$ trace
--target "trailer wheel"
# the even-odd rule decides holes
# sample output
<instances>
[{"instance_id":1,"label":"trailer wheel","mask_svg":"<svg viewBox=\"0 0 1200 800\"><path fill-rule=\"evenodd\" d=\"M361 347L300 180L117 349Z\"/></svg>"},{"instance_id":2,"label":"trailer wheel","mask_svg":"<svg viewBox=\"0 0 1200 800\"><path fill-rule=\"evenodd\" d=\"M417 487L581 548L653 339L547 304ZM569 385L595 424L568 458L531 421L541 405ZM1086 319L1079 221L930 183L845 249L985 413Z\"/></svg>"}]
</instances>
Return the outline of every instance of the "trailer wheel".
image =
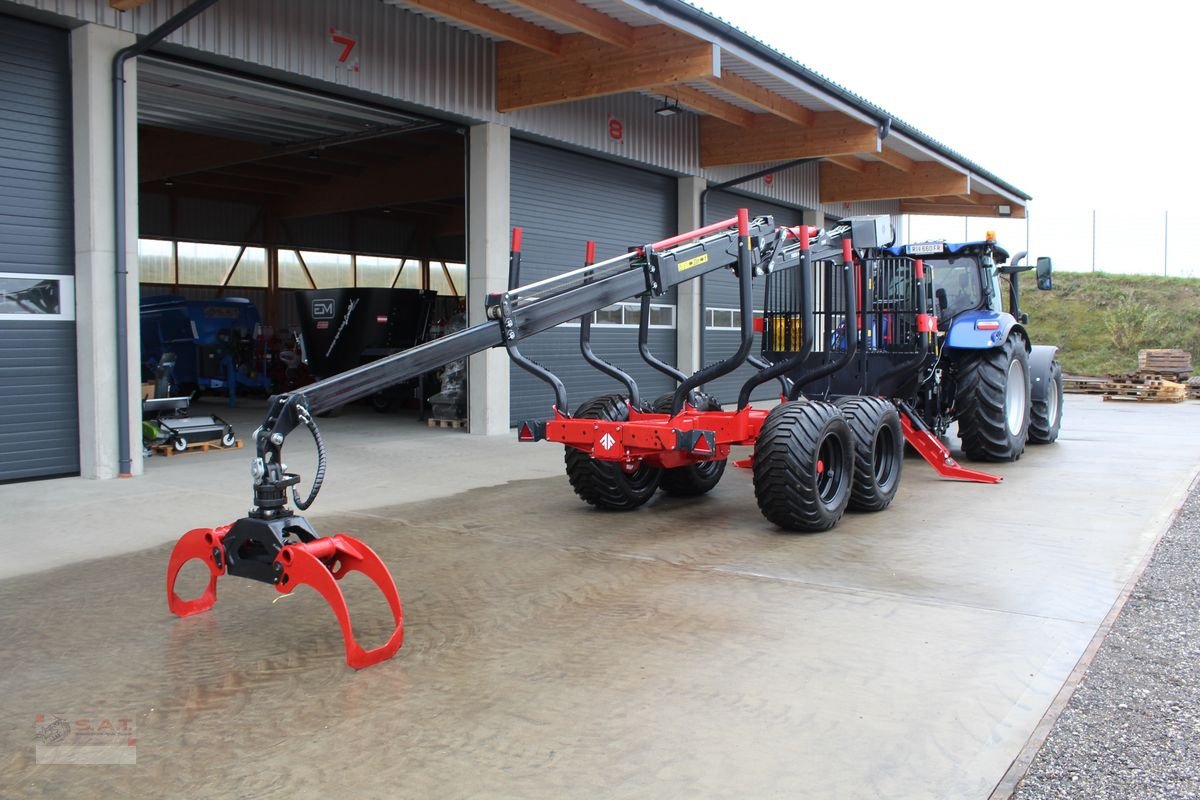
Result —
<instances>
[{"instance_id":1,"label":"trailer wheel","mask_svg":"<svg viewBox=\"0 0 1200 800\"><path fill-rule=\"evenodd\" d=\"M233 447L236 442L236 438L235 433L231 430L227 430L223 435L221 439L221 445L226 448Z\"/></svg>"},{"instance_id":2,"label":"trailer wheel","mask_svg":"<svg viewBox=\"0 0 1200 800\"><path fill-rule=\"evenodd\" d=\"M851 433L846 421L837 407L829 403L800 401L781 404L770 412L758 437L753 459L755 496L760 510L769 521L787 530L800 531L823 531L832 528L843 515L850 498L855 459Z\"/></svg>"},{"instance_id":3,"label":"trailer wheel","mask_svg":"<svg viewBox=\"0 0 1200 800\"><path fill-rule=\"evenodd\" d=\"M1003 346L960 357L957 366L957 382L955 398L959 434L965 455L972 460L1001 462L1018 460L1023 452L1030 426L1030 387L1028 357L1022 338L1018 335L1010 335Z\"/></svg>"},{"instance_id":4,"label":"trailer wheel","mask_svg":"<svg viewBox=\"0 0 1200 800\"><path fill-rule=\"evenodd\" d=\"M660 488L669 496L692 497L703 495L713 489L719 483L727 464L727 459L715 459L662 470ZM688 399L691 405L699 411L721 411L722 407L714 398L695 390ZM672 410L673 393L660 396L653 404L653 412L669 414Z\"/></svg>"},{"instance_id":5,"label":"trailer wheel","mask_svg":"<svg viewBox=\"0 0 1200 800\"><path fill-rule=\"evenodd\" d=\"M1031 404L1031 418L1029 432L1029 442L1035 444L1045 444L1054 442L1058 437L1061 424L1063 400L1063 382L1061 365L1056 359L1051 362L1049 373L1045 378L1048 384L1045 398L1033 400Z\"/></svg>"},{"instance_id":6,"label":"trailer wheel","mask_svg":"<svg viewBox=\"0 0 1200 800\"><path fill-rule=\"evenodd\" d=\"M587 503L601 509L610 510L632 510L642 505L652 497L659 486L662 470L640 462L630 465L593 459L589 454L571 447L565 447L566 472L570 483L576 494ZM606 395L584 402L574 413L575 418L623 421L629 418L629 409L626 399L619 395Z\"/></svg>"},{"instance_id":7,"label":"trailer wheel","mask_svg":"<svg viewBox=\"0 0 1200 800\"><path fill-rule=\"evenodd\" d=\"M178 452L182 452L187 449L188 445L186 438L179 437L174 440L173 445L174 449Z\"/></svg>"},{"instance_id":8,"label":"trailer wheel","mask_svg":"<svg viewBox=\"0 0 1200 800\"><path fill-rule=\"evenodd\" d=\"M893 501L899 487L904 453L904 440L898 412L892 403L882 398L854 396L841 398L836 403L846 420L853 438L855 454L854 478L848 507L853 510L874 512L883 510Z\"/></svg>"}]
</instances>

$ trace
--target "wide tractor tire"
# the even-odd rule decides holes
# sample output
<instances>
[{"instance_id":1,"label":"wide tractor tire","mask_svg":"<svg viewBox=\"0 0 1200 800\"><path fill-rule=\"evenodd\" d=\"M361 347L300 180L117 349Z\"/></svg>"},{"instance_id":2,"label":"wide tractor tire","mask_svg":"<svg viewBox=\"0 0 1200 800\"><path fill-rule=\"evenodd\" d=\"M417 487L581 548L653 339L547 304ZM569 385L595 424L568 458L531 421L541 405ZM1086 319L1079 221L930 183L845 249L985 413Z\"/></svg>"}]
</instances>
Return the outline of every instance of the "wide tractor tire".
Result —
<instances>
[{"instance_id":1,"label":"wide tractor tire","mask_svg":"<svg viewBox=\"0 0 1200 800\"><path fill-rule=\"evenodd\" d=\"M848 508L852 510L874 512L883 510L893 501L899 487L904 456L904 440L898 411L894 404L881 397L843 397L835 402L845 418L853 438L855 454L854 476Z\"/></svg>"},{"instance_id":2,"label":"wide tractor tire","mask_svg":"<svg viewBox=\"0 0 1200 800\"><path fill-rule=\"evenodd\" d=\"M623 463L597 460L586 453L571 447L565 447L566 472L570 483L576 494L587 503L601 509L610 510L632 510L644 504L656 493L661 477L662 469L641 464L629 469ZM620 422L629 419L629 409L626 399L619 395L606 395L584 402L574 413L575 418L596 419Z\"/></svg>"},{"instance_id":3,"label":"wide tractor tire","mask_svg":"<svg viewBox=\"0 0 1200 800\"><path fill-rule=\"evenodd\" d=\"M1045 398L1033 400L1031 404L1031 418L1029 432L1029 442L1033 444L1046 444L1054 442L1058 437L1061 425L1063 404L1063 379L1061 364L1055 359L1051 364L1049 372L1045 379L1048 384Z\"/></svg>"},{"instance_id":4,"label":"wide tractor tire","mask_svg":"<svg viewBox=\"0 0 1200 800\"><path fill-rule=\"evenodd\" d=\"M832 528L843 516L850 498L855 465L852 435L845 419L837 407L830 403L799 401L780 404L768 415L758 437L753 459L755 497L761 512L771 522L789 531L823 531Z\"/></svg>"},{"instance_id":5,"label":"wide tractor tire","mask_svg":"<svg viewBox=\"0 0 1200 800\"><path fill-rule=\"evenodd\" d=\"M669 496L692 497L703 495L713 489L719 483L728 462L724 459L715 459L673 468L663 469L659 488ZM699 411L722 411L721 405L714 398L694 390L689 398L691 405ZM661 396L653 404L654 413L671 414L674 393Z\"/></svg>"},{"instance_id":6,"label":"wide tractor tire","mask_svg":"<svg viewBox=\"0 0 1200 800\"><path fill-rule=\"evenodd\" d=\"M999 462L1015 461L1022 455L1029 431L1031 396L1028 358L1023 339L1017 335L1010 335L1003 346L961 357L957 365L957 379L955 401L959 433L965 455L971 460Z\"/></svg>"}]
</instances>

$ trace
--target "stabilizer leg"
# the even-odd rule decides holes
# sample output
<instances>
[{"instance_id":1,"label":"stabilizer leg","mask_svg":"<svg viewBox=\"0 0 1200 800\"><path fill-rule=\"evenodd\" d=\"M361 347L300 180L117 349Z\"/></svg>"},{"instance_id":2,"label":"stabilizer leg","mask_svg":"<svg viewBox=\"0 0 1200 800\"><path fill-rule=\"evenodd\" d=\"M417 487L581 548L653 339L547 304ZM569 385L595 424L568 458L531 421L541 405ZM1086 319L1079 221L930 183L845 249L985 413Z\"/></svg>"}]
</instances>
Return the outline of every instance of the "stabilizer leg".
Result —
<instances>
[{"instance_id":1,"label":"stabilizer leg","mask_svg":"<svg viewBox=\"0 0 1200 800\"><path fill-rule=\"evenodd\" d=\"M994 484L1002 482L1002 477L961 466L951 455L949 451L942 443L910 410L906 404L899 405L901 425L905 439L942 477L973 482Z\"/></svg>"}]
</instances>

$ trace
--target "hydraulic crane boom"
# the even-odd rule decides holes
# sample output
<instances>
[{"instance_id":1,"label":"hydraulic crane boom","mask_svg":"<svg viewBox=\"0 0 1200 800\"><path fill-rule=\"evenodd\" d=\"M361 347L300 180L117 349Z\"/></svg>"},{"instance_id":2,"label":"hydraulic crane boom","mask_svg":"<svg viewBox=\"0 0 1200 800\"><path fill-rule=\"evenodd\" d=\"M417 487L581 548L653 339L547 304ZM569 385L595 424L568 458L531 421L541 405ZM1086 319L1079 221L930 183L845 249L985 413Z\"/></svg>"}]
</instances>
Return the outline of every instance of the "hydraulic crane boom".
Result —
<instances>
[{"instance_id":1,"label":"hydraulic crane boom","mask_svg":"<svg viewBox=\"0 0 1200 800\"><path fill-rule=\"evenodd\" d=\"M519 354L516 342L612 304L635 297L660 296L677 284L732 266L747 286L751 275L769 271L776 257L785 262L790 251L782 245L787 232L775 229L771 216L749 220L744 210L737 217L635 249L626 254L487 297L488 321L270 399L266 419L254 434L253 503L248 515L225 527L196 529L184 535L173 551L167 575L168 607L181 616L202 612L215 603L217 578L226 573L274 584L279 593L289 593L298 585L310 585L324 596L334 610L343 631L348 663L357 669L390 657L402 643L402 614L399 596L386 566L365 544L343 534L322 538L287 505L290 486L295 507L304 511L314 502L323 482L326 465L325 447L314 417L319 413L370 395L385 387L496 346L505 346L516 363L546 378L551 374ZM387 599L397 626L388 643L366 652L354 640L347 607L336 582L349 570L361 571L377 584ZM283 461L283 441L296 427L307 427L315 441L319 460L307 498L301 499L295 488L301 477L287 471ZM187 602L175 594L175 580L183 565L194 558L206 562L211 574L207 590L198 598ZM559 381L547 379L555 388L557 413L567 413L565 390ZM516 275L520 257L520 229L514 230L512 274Z\"/></svg>"}]
</instances>

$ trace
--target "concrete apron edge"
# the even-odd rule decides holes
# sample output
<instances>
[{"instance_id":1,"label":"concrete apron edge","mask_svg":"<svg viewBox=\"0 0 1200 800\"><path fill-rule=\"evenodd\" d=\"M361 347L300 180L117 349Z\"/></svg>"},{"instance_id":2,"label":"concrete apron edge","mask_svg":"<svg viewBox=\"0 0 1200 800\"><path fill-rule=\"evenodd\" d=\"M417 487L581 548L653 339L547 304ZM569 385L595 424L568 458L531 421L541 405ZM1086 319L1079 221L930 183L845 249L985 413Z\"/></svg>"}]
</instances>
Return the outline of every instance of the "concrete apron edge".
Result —
<instances>
[{"instance_id":1,"label":"concrete apron edge","mask_svg":"<svg viewBox=\"0 0 1200 800\"><path fill-rule=\"evenodd\" d=\"M988 800L1011 800L1019 782L1027 773L1034 759L1045 743L1058 719L1066 708L1071 697L1080 684L1132 593L1151 561L1163 536L1174 525L1189 497L1200 485L1200 467L1195 467L1173 510L1157 532L1150 547L1126 582L1120 593L1056 696L1016 757L989 796Z\"/></svg>"}]
</instances>

